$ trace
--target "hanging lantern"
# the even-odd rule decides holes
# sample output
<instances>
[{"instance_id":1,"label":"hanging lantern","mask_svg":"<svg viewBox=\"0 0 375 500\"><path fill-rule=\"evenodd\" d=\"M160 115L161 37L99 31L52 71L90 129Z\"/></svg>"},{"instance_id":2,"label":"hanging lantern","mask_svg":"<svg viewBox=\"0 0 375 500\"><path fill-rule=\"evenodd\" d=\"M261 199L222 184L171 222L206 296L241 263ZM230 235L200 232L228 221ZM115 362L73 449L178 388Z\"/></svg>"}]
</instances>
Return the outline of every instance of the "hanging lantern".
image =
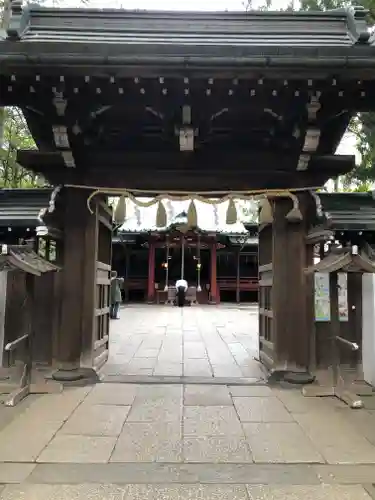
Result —
<instances>
[{"instance_id":1,"label":"hanging lantern","mask_svg":"<svg viewBox=\"0 0 375 500\"><path fill-rule=\"evenodd\" d=\"M226 224L235 224L237 221L237 211L234 200L230 198L229 202L226 215Z\"/></svg>"},{"instance_id":2,"label":"hanging lantern","mask_svg":"<svg viewBox=\"0 0 375 500\"><path fill-rule=\"evenodd\" d=\"M268 199L264 198L260 203L259 223L262 224L272 224L273 220L274 220L273 215L272 207Z\"/></svg>"},{"instance_id":3,"label":"hanging lantern","mask_svg":"<svg viewBox=\"0 0 375 500\"><path fill-rule=\"evenodd\" d=\"M289 222L293 223L295 222L299 222L303 220L303 216L300 210L299 205L299 201L296 195L292 194L290 194L293 202L293 207L285 216L288 221Z\"/></svg>"},{"instance_id":4,"label":"hanging lantern","mask_svg":"<svg viewBox=\"0 0 375 500\"><path fill-rule=\"evenodd\" d=\"M125 196L121 195L119 199L116 206L113 217L116 224L123 224L126 218L126 200Z\"/></svg>"},{"instance_id":5,"label":"hanging lantern","mask_svg":"<svg viewBox=\"0 0 375 500\"><path fill-rule=\"evenodd\" d=\"M167 214L164 205L161 200L158 203L158 205L156 217L156 226L159 228L165 227L167 224Z\"/></svg>"},{"instance_id":6,"label":"hanging lantern","mask_svg":"<svg viewBox=\"0 0 375 500\"><path fill-rule=\"evenodd\" d=\"M194 200L190 200L192 201L190 202L187 214L187 222L189 227L196 227L198 226L197 219L197 213L195 204Z\"/></svg>"}]
</instances>

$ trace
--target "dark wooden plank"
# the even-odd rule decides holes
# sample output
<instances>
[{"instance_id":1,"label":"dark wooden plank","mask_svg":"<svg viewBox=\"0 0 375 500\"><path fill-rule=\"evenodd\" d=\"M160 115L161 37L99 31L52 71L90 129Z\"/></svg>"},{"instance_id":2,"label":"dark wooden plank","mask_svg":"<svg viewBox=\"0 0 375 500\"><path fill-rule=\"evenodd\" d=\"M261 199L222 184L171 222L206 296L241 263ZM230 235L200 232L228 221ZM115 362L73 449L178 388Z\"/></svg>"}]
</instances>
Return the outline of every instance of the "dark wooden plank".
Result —
<instances>
[{"instance_id":1,"label":"dark wooden plank","mask_svg":"<svg viewBox=\"0 0 375 500\"><path fill-rule=\"evenodd\" d=\"M112 230L112 222L108 221L108 219L101 215L98 215L98 221L102 224L107 228L110 230Z\"/></svg>"},{"instance_id":2,"label":"dark wooden plank","mask_svg":"<svg viewBox=\"0 0 375 500\"><path fill-rule=\"evenodd\" d=\"M273 265L272 263L268 263L268 264L259 265L259 269L258 267L259 273L260 273L272 271L273 267Z\"/></svg>"},{"instance_id":3,"label":"dark wooden plank","mask_svg":"<svg viewBox=\"0 0 375 500\"><path fill-rule=\"evenodd\" d=\"M111 266L110 264L99 261L97 261L96 265L98 269L106 271L110 271L111 270Z\"/></svg>"},{"instance_id":4,"label":"dark wooden plank","mask_svg":"<svg viewBox=\"0 0 375 500\"><path fill-rule=\"evenodd\" d=\"M104 315L109 314L110 310L110 307L104 307L102 308L96 308L94 312L95 316L100 316Z\"/></svg>"},{"instance_id":5,"label":"dark wooden plank","mask_svg":"<svg viewBox=\"0 0 375 500\"><path fill-rule=\"evenodd\" d=\"M91 368L93 364L94 334L94 316L96 293L96 272L98 249L98 234L99 230L98 223L98 207L96 203L94 205L94 214L90 214L86 209L85 245L84 278L84 293L82 311L82 350L81 355L82 363Z\"/></svg>"},{"instance_id":6,"label":"dark wooden plank","mask_svg":"<svg viewBox=\"0 0 375 500\"><path fill-rule=\"evenodd\" d=\"M267 317L271 319L273 319L274 315L272 310L266 309L262 307L263 308L259 308L259 314L263 316Z\"/></svg>"},{"instance_id":7,"label":"dark wooden plank","mask_svg":"<svg viewBox=\"0 0 375 500\"><path fill-rule=\"evenodd\" d=\"M86 203L87 193L82 190L74 189L67 189L65 195L64 232L64 261L62 284L61 319L59 337L58 359L60 365L69 369L79 366L81 351L82 311L84 287L83 288L85 263L89 255L86 255L86 220L87 208Z\"/></svg>"}]
</instances>

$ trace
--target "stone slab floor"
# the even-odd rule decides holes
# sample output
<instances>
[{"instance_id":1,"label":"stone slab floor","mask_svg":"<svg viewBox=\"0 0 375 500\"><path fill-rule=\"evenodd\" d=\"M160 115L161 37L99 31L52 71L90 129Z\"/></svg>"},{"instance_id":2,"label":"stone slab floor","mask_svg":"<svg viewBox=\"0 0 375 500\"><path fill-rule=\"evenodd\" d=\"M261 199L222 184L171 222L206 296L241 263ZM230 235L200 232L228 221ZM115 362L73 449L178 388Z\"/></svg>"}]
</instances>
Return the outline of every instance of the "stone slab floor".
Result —
<instances>
[{"instance_id":1,"label":"stone slab floor","mask_svg":"<svg viewBox=\"0 0 375 500\"><path fill-rule=\"evenodd\" d=\"M256 305L242 308L225 306L196 306L181 308L166 306L135 305L121 308L121 318L111 322L110 351L110 358L103 370L103 374L109 377L118 376L145 376L232 378L243 378L258 379L264 375L254 357L258 357L258 311Z\"/></svg>"},{"instance_id":2,"label":"stone slab floor","mask_svg":"<svg viewBox=\"0 0 375 500\"><path fill-rule=\"evenodd\" d=\"M298 390L272 389L264 385L208 385L100 383L93 387L70 388L57 395L45 395L29 400L0 427L0 500L306 500L369 500L375 497L375 416L373 410L350 410L336 399L304 399ZM0 407L0 420L7 417L8 408Z\"/></svg>"}]
</instances>

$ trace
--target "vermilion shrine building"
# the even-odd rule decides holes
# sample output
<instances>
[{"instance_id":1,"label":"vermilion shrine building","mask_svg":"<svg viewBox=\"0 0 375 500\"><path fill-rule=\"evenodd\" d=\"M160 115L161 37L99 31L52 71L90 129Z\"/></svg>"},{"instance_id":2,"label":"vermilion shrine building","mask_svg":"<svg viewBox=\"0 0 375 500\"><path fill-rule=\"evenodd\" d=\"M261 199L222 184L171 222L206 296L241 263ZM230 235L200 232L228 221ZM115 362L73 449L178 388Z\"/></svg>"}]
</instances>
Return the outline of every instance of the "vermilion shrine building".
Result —
<instances>
[{"instance_id":1,"label":"vermilion shrine building","mask_svg":"<svg viewBox=\"0 0 375 500\"><path fill-rule=\"evenodd\" d=\"M109 331L108 289L111 264L112 215L107 196L124 195L156 197L160 195L209 198L263 195L259 232L260 337L261 357L271 370L310 370L312 353L319 342L313 334L312 282L305 272L313 262L314 246L327 240L327 232L314 229L322 214L316 190L328 180L351 171L355 158L334 153L353 114L374 109L375 48L365 20L366 12L360 8L322 12L181 13L26 7L17 0L12 2L12 18L7 32L0 35L0 104L20 106L39 149L19 152L19 164L42 175L58 189L44 218L46 227L54 228L49 239L55 241L62 269L56 301L59 305L58 333L54 353L59 378L79 378L80 368L97 368L107 360Z\"/></svg>"},{"instance_id":2,"label":"vermilion shrine building","mask_svg":"<svg viewBox=\"0 0 375 500\"><path fill-rule=\"evenodd\" d=\"M175 294L174 283L183 275L189 285L188 297L200 304L218 304L221 300L234 302L247 301L257 302L258 282L258 247L257 224L250 224L245 227L243 223L226 224L226 206L197 203L197 226L189 229L188 220L188 203L166 201L168 216L164 227L156 227L156 207L138 208L117 231L113 241L112 258L112 266L124 280L124 298L126 302L135 300L153 303L164 303Z\"/></svg>"}]
</instances>

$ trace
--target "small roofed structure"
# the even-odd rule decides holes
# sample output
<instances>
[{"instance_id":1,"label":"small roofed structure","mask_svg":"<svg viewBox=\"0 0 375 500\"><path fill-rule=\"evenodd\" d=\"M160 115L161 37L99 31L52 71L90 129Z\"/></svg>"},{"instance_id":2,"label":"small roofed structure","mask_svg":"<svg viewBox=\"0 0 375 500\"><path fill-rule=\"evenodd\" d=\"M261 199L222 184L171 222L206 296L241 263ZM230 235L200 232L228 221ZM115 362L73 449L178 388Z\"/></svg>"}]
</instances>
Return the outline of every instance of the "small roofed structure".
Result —
<instances>
[{"instance_id":1,"label":"small roofed structure","mask_svg":"<svg viewBox=\"0 0 375 500\"><path fill-rule=\"evenodd\" d=\"M40 276L47 272L56 271L60 269L59 267L41 257L31 248L26 245L7 245L3 244L1 248L0 259L0 271L19 270L35 276Z\"/></svg>"},{"instance_id":2,"label":"small roofed structure","mask_svg":"<svg viewBox=\"0 0 375 500\"><path fill-rule=\"evenodd\" d=\"M37 331L37 324L35 320L35 280L44 274L59 271L59 267L41 257L30 247L26 245L10 245L2 244L0 255L0 279L1 295L0 304L2 321L0 325L1 361L0 366L2 373L10 383L1 385L0 393L10 393L5 399L5 405L14 406L30 393L43 393L59 391L61 387L53 383L47 383L44 378L32 373L34 358L34 340L38 337L43 337L44 332ZM14 295L7 293L7 282L9 274L16 278L18 289L23 288L24 296L22 304L17 306ZM51 330L48 336L52 336ZM21 372L18 370L21 365Z\"/></svg>"},{"instance_id":3,"label":"small roofed structure","mask_svg":"<svg viewBox=\"0 0 375 500\"><path fill-rule=\"evenodd\" d=\"M332 379L328 387L316 385L303 388L303 394L307 397L333 396L342 400L352 408L361 408L364 404L358 395L361 391L359 386L353 386L353 374L349 381L345 373L345 363L343 363L342 348L356 355L354 361L356 368L354 375L354 381L359 381L358 370L361 365L360 348L362 338L353 338L353 332L348 339L348 332L341 328L342 323L349 319L349 304L343 304L343 298L347 298L348 291L347 284L345 290L343 280L339 280L339 274L344 277L348 273L355 273L359 275L363 273L375 273L375 263L363 250L359 254L358 246L354 246L331 248L328 254L319 261L305 269L305 274L321 273L322 277L326 277L326 284L319 290L315 288L315 294L326 295L327 309L325 321L325 333L330 342L329 357L329 362L332 372ZM351 294L352 300L354 294L362 294L362 287L356 287ZM352 309L357 309L353 304Z\"/></svg>"},{"instance_id":4,"label":"small roofed structure","mask_svg":"<svg viewBox=\"0 0 375 500\"><path fill-rule=\"evenodd\" d=\"M355 272L359 273L363 272L370 273L375 273L375 263L363 252L362 254L358 254L358 247L353 248L346 248L332 249L330 253L321 260L306 269L304 273L308 274L316 272L329 273L334 273L340 271L347 273L350 272Z\"/></svg>"}]
</instances>

